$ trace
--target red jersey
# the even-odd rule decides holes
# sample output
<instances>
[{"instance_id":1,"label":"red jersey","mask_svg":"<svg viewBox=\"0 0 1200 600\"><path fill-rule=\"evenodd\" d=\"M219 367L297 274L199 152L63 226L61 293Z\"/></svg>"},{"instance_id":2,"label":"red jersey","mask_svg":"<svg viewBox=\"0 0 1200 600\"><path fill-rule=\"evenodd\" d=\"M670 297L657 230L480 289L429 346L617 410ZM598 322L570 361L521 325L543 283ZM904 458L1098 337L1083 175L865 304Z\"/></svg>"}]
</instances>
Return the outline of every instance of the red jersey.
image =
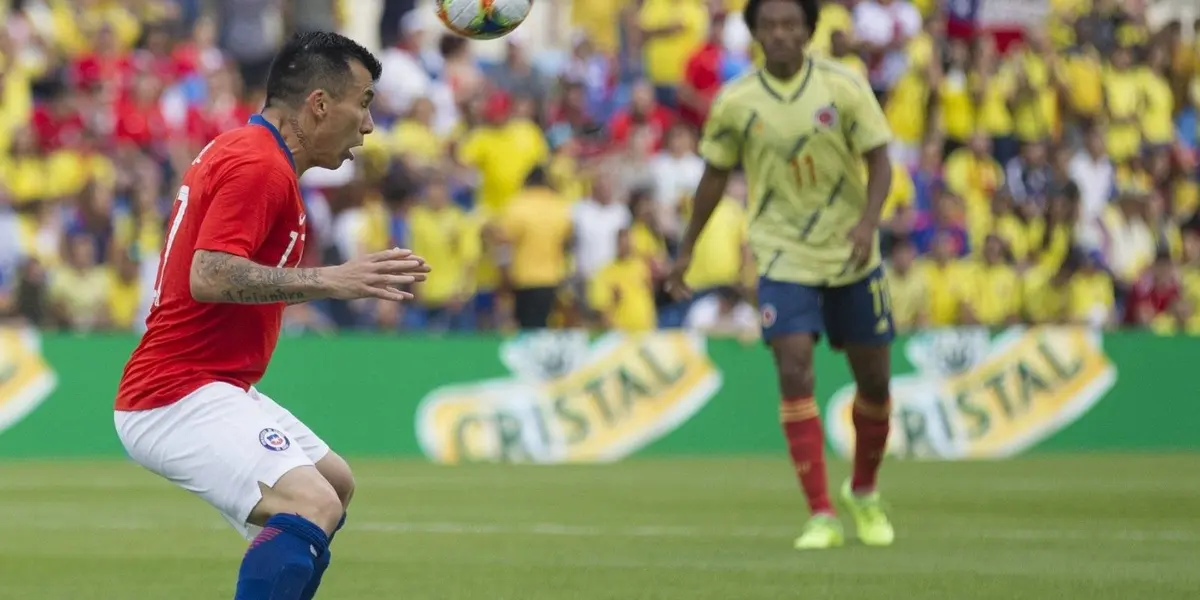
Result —
<instances>
[{"instance_id":1,"label":"red jersey","mask_svg":"<svg viewBox=\"0 0 1200 600\"><path fill-rule=\"evenodd\" d=\"M284 303L264 304L199 303L191 297L189 277L192 257L196 250L218 251L247 258L267 267L295 267L302 259L306 237L306 217L291 156L277 130L256 114L250 124L219 136L201 151L186 172L172 212L155 287L155 300L147 321L147 329L125 368L114 407L118 410L146 410L175 403L207 383L225 382L245 389L261 380L280 335Z\"/></svg>"}]
</instances>

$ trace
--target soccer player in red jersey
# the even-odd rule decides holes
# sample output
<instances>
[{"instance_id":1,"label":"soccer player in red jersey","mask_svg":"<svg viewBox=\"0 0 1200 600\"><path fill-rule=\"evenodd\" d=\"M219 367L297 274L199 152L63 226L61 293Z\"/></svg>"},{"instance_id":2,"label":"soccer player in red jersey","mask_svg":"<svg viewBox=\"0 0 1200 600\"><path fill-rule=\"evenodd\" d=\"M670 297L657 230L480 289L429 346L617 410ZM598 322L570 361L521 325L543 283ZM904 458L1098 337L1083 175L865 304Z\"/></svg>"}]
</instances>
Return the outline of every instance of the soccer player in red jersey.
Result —
<instances>
[{"instance_id":1,"label":"soccer player in red jersey","mask_svg":"<svg viewBox=\"0 0 1200 600\"><path fill-rule=\"evenodd\" d=\"M325 268L297 268L305 249L307 217L296 180L311 167L337 168L375 127L369 110L382 66L370 52L344 36L328 33L307 33L292 38L277 54L268 76L266 107L245 126L218 136L197 155L186 172L170 218L147 329L127 365L117 393L114 418L117 432L130 457L147 469L196 494L219 510L251 543L240 568L235 600L309 600L314 596L330 560L329 543L341 525L355 485L348 464L293 415L253 387L263 376L278 339L285 305L325 298L403 300L412 297L396 288L423 279L429 268L408 250L393 249Z\"/></svg>"}]
</instances>

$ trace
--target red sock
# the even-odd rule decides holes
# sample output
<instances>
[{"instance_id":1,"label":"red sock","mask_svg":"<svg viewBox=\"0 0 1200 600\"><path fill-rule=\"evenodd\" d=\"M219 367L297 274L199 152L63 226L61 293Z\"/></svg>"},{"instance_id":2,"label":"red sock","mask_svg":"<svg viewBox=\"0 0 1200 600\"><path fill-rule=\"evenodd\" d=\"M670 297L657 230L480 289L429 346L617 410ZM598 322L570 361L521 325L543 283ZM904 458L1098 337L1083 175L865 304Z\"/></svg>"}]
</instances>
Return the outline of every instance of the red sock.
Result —
<instances>
[{"instance_id":1,"label":"red sock","mask_svg":"<svg viewBox=\"0 0 1200 600\"><path fill-rule=\"evenodd\" d=\"M811 514L832 514L834 511L828 495L826 472L824 457L824 446L823 433L815 400L810 398L785 399L781 402L780 411L781 424L787 441L790 455L800 483L808 502Z\"/></svg>"},{"instance_id":2,"label":"red sock","mask_svg":"<svg viewBox=\"0 0 1200 600\"><path fill-rule=\"evenodd\" d=\"M890 425L890 398L881 402L868 400L861 397L856 397L853 408L852 419L856 433L855 450L851 485L854 492L868 493L874 490L878 473L886 448Z\"/></svg>"}]
</instances>

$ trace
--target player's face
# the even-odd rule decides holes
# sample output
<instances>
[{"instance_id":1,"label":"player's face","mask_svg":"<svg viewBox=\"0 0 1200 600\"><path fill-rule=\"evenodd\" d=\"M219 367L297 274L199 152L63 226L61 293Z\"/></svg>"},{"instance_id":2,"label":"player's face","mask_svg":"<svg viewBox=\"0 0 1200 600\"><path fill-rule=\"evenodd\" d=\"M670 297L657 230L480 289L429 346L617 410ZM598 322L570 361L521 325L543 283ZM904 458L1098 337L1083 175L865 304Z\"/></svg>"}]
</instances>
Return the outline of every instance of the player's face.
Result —
<instances>
[{"instance_id":1,"label":"player's face","mask_svg":"<svg viewBox=\"0 0 1200 600\"><path fill-rule=\"evenodd\" d=\"M762 46L766 61L777 63L784 63L797 60L802 54L804 46L808 41L811 33L803 11L799 3L791 0L768 0L760 6L755 23L754 37Z\"/></svg>"},{"instance_id":2,"label":"player's face","mask_svg":"<svg viewBox=\"0 0 1200 600\"><path fill-rule=\"evenodd\" d=\"M315 165L335 170L346 160L353 160L352 149L362 145L364 136L373 132L374 125L370 110L370 106L375 96L374 85L369 72L358 62L352 61L350 65L351 73L351 81L337 98L329 97L330 104L324 112L324 118L319 120L314 134L314 149L320 149L321 156L314 156Z\"/></svg>"}]
</instances>

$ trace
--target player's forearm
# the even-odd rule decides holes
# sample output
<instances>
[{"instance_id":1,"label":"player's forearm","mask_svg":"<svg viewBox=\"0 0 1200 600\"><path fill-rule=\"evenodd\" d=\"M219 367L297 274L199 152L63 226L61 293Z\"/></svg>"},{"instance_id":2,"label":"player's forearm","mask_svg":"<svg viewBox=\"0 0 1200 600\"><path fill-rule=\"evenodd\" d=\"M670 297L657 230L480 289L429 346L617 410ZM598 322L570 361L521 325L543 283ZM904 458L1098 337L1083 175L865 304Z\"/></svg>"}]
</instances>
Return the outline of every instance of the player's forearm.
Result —
<instances>
[{"instance_id":1,"label":"player's forearm","mask_svg":"<svg viewBox=\"0 0 1200 600\"><path fill-rule=\"evenodd\" d=\"M883 207L890 191L892 180L892 165L885 145L871 150L865 154L868 170L867 195L867 204L863 213L863 220L877 226L880 222Z\"/></svg>"},{"instance_id":2,"label":"player's forearm","mask_svg":"<svg viewBox=\"0 0 1200 600\"><path fill-rule=\"evenodd\" d=\"M707 164L694 196L691 214L681 242L681 251L689 253L693 250L700 234L710 219L716 207L725 193L730 172Z\"/></svg>"},{"instance_id":3,"label":"player's forearm","mask_svg":"<svg viewBox=\"0 0 1200 600\"><path fill-rule=\"evenodd\" d=\"M193 298L200 302L247 304L299 303L327 297L329 289L324 277L324 269L308 268L272 268L259 265L243 257L220 252L199 250L194 253L190 276L190 287Z\"/></svg>"}]
</instances>

